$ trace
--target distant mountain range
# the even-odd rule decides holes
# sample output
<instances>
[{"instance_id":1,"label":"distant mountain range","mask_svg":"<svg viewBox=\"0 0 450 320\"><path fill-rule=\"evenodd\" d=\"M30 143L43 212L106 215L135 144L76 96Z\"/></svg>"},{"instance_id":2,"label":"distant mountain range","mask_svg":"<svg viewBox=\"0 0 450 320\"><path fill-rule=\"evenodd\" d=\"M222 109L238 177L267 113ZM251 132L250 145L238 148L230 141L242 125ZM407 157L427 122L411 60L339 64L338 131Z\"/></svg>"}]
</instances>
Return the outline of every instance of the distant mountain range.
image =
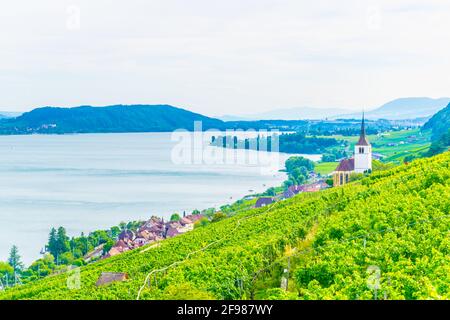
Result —
<instances>
[{"instance_id":1,"label":"distant mountain range","mask_svg":"<svg viewBox=\"0 0 450 320\"><path fill-rule=\"evenodd\" d=\"M450 103L450 98L443 98L435 99L423 97L417 97L415 98L402 98L391 101L374 110L368 111L365 114L368 119L377 119L400 120L405 119L426 118L433 115ZM361 113L360 112L339 116L343 118L351 118L360 117Z\"/></svg>"},{"instance_id":2,"label":"distant mountain range","mask_svg":"<svg viewBox=\"0 0 450 320\"><path fill-rule=\"evenodd\" d=\"M0 119L11 118L13 118L21 115L23 113L16 112L0 111Z\"/></svg>"},{"instance_id":3,"label":"distant mountain range","mask_svg":"<svg viewBox=\"0 0 450 320\"><path fill-rule=\"evenodd\" d=\"M0 120L0 134L19 134L40 133L51 134L74 133L93 133L100 132L104 133L121 132L166 132L178 129L184 129L192 131L194 127L194 121L202 121L202 129L223 129L224 123L220 120L211 118L182 109L167 105L117 105L102 107L83 106L70 108L44 107L27 112L16 118Z\"/></svg>"},{"instance_id":4,"label":"distant mountain range","mask_svg":"<svg viewBox=\"0 0 450 320\"><path fill-rule=\"evenodd\" d=\"M277 128L281 130L291 130L308 125L308 121L299 119L311 119L316 120L327 119L360 119L361 113L340 114L345 110L336 108L321 109L309 108L295 108L263 113L246 118L232 117L223 117L226 121L209 117L183 109L167 105L115 105L102 107L83 106L70 108L46 107L38 108L20 115L8 112L2 119L0 116L0 134L28 134L37 133L52 134L75 133L102 133L125 132L169 132L178 129L194 130L194 121L202 121L202 129L216 129L220 130L238 128L266 129ZM393 120L425 118L422 123L450 103L450 98L433 99L427 98L405 98L392 101L374 110L366 112L366 119L386 119ZM263 121L250 119L259 117L268 118ZM292 117L297 120L285 120Z\"/></svg>"},{"instance_id":5,"label":"distant mountain range","mask_svg":"<svg viewBox=\"0 0 450 320\"><path fill-rule=\"evenodd\" d=\"M398 120L424 118L429 118L437 112L442 109L450 102L450 98L443 98L435 99L423 97L414 97L412 98L402 98L391 101L377 108L371 110L366 108L366 118L375 120L379 119ZM225 121L238 121L261 120L278 120L323 119L335 119L342 118L351 119L353 118L360 119L363 108L358 112L354 112L340 108L325 108L297 107L299 108L282 109L259 113L240 116L232 116L228 115L219 117L218 118Z\"/></svg>"},{"instance_id":6,"label":"distant mountain range","mask_svg":"<svg viewBox=\"0 0 450 320\"><path fill-rule=\"evenodd\" d=\"M297 108L292 108L282 109L240 116L226 115L218 117L220 119L224 121L244 121L267 120L289 120L312 119L319 120L352 112L351 110L337 108L323 108L301 107Z\"/></svg>"}]
</instances>

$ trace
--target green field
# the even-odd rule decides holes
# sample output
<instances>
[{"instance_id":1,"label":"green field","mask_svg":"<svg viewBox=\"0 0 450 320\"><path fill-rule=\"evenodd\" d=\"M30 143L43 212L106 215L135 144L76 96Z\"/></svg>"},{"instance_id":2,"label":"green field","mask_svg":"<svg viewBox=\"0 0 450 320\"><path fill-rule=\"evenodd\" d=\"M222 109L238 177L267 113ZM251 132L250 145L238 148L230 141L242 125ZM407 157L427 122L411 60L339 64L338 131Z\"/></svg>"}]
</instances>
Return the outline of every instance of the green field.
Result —
<instances>
[{"instance_id":1,"label":"green field","mask_svg":"<svg viewBox=\"0 0 450 320\"><path fill-rule=\"evenodd\" d=\"M403 158L409 155L415 155L427 151L431 144L430 140L431 136L431 132L423 132L419 129L413 129L411 130L405 130L388 132L377 135L368 135L368 141L372 144L374 153L378 153L384 156L383 161L388 161L401 162ZM348 136L336 135L331 137L341 140L344 140L350 142L350 150L353 150L354 145L358 140L360 136Z\"/></svg>"},{"instance_id":2,"label":"green field","mask_svg":"<svg viewBox=\"0 0 450 320\"><path fill-rule=\"evenodd\" d=\"M134 299L264 299L373 299L377 295L367 283L374 278L372 270L379 270L379 299L450 299L450 215L450 152L435 157L417 160L408 165L400 165L390 170L377 172L362 180L321 192L300 194L288 200L278 202L265 208L245 210L235 216L198 228L188 233L82 267L78 271L51 276L32 283L0 291L0 299ZM104 286L95 286L102 272L126 272L129 280ZM289 277L289 285L286 291L280 288L283 277Z\"/></svg>"},{"instance_id":3,"label":"green field","mask_svg":"<svg viewBox=\"0 0 450 320\"><path fill-rule=\"evenodd\" d=\"M323 175L327 175L333 172L336 168L339 163L337 162L320 162L315 164L315 168L314 171L319 174Z\"/></svg>"}]
</instances>

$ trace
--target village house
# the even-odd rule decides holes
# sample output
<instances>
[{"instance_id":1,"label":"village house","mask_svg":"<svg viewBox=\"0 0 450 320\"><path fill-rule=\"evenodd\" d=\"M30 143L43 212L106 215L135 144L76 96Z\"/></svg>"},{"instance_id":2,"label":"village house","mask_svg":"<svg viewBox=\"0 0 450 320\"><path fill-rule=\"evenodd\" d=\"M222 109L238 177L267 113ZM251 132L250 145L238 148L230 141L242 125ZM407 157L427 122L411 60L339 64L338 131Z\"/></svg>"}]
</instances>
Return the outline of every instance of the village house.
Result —
<instances>
[{"instance_id":1,"label":"village house","mask_svg":"<svg viewBox=\"0 0 450 320\"><path fill-rule=\"evenodd\" d=\"M130 245L133 243L129 242L128 243L123 240L118 240L116 243L109 251L105 256L105 258L115 256L119 254L123 253L130 250Z\"/></svg>"},{"instance_id":2,"label":"village house","mask_svg":"<svg viewBox=\"0 0 450 320\"><path fill-rule=\"evenodd\" d=\"M184 217L180 219L180 223L181 227L179 228L178 229L179 232L182 233L188 232L193 230L194 228L194 224L191 220L186 217Z\"/></svg>"},{"instance_id":3,"label":"village house","mask_svg":"<svg viewBox=\"0 0 450 320\"><path fill-rule=\"evenodd\" d=\"M104 257L105 258L117 255L130 250L141 247L145 245L191 231L194 229L194 223L204 217L202 214L197 214L193 215L189 215L182 218L178 221L173 221L165 222L163 218L153 217L142 225L135 233L130 230L124 230L118 235L118 240Z\"/></svg>"},{"instance_id":4,"label":"village house","mask_svg":"<svg viewBox=\"0 0 450 320\"><path fill-rule=\"evenodd\" d=\"M203 214L195 214L193 215L187 215L185 218L189 219L192 223L194 223L199 220L205 217L204 216Z\"/></svg>"},{"instance_id":5,"label":"village house","mask_svg":"<svg viewBox=\"0 0 450 320\"><path fill-rule=\"evenodd\" d=\"M318 182L313 183L301 186L303 187L301 192L317 192L326 189L330 187L326 182L322 181L318 181Z\"/></svg>"},{"instance_id":6,"label":"village house","mask_svg":"<svg viewBox=\"0 0 450 320\"><path fill-rule=\"evenodd\" d=\"M271 204L275 201L274 198L270 197L261 197L256 201L255 208L259 208L264 207Z\"/></svg>"},{"instance_id":7,"label":"village house","mask_svg":"<svg viewBox=\"0 0 450 320\"><path fill-rule=\"evenodd\" d=\"M308 184L302 185L295 185L291 186L283 193L283 197L286 199L290 198L300 193L307 192L317 192L331 187L324 181L322 180Z\"/></svg>"},{"instance_id":8,"label":"village house","mask_svg":"<svg viewBox=\"0 0 450 320\"><path fill-rule=\"evenodd\" d=\"M97 246L94 250L90 252L83 257L83 259L85 262L89 262L96 259L101 257L103 253L103 249L105 244L100 244L102 245Z\"/></svg>"},{"instance_id":9,"label":"village house","mask_svg":"<svg viewBox=\"0 0 450 320\"><path fill-rule=\"evenodd\" d=\"M285 191L284 190L283 197L283 198L287 199L291 198L297 194L295 193L289 188Z\"/></svg>"}]
</instances>

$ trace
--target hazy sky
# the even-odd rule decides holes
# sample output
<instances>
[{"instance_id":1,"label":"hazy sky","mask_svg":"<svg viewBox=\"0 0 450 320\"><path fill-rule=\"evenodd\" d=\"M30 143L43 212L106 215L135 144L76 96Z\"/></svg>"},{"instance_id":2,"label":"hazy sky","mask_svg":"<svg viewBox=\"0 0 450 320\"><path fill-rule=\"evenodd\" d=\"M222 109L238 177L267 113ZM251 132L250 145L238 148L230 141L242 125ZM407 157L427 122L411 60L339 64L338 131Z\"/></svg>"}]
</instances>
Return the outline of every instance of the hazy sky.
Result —
<instances>
[{"instance_id":1,"label":"hazy sky","mask_svg":"<svg viewBox=\"0 0 450 320\"><path fill-rule=\"evenodd\" d=\"M167 103L210 115L252 113L274 109L306 106L351 108L356 109L374 107L397 97L418 96L442 97L450 95L450 1L436 0L370 0L312 1L290 0L77 0L1 1L0 17L0 110L21 111L47 105L62 106L124 104L142 103L149 104Z\"/></svg>"}]
</instances>

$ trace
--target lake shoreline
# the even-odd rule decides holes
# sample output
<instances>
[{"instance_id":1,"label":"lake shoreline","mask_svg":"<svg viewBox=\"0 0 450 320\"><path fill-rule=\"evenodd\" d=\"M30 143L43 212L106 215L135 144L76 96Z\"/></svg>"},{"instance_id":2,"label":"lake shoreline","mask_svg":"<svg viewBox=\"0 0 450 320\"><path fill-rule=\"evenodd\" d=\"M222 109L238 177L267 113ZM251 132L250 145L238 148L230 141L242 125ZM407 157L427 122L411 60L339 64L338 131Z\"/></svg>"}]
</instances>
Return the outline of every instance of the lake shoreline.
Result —
<instances>
[{"instance_id":1,"label":"lake shoreline","mask_svg":"<svg viewBox=\"0 0 450 320\"><path fill-rule=\"evenodd\" d=\"M45 244L51 227L64 226L70 235L78 236L82 232L109 228L122 221L145 220L154 215L167 217L174 212L189 212L195 209L215 207L231 203L249 194L251 189L256 193L260 193L273 186L280 186L286 178L286 172L275 172L264 175L258 166L245 164L175 165L170 158L173 143L168 133L132 134L50 135L21 135L0 137L0 151L4 155L0 164L0 189L5 190L0 196L0 208L2 223L0 227L0 260L5 260L12 245L17 244L27 265L39 257L39 252ZM282 165L291 154L279 154Z\"/></svg>"}]
</instances>

